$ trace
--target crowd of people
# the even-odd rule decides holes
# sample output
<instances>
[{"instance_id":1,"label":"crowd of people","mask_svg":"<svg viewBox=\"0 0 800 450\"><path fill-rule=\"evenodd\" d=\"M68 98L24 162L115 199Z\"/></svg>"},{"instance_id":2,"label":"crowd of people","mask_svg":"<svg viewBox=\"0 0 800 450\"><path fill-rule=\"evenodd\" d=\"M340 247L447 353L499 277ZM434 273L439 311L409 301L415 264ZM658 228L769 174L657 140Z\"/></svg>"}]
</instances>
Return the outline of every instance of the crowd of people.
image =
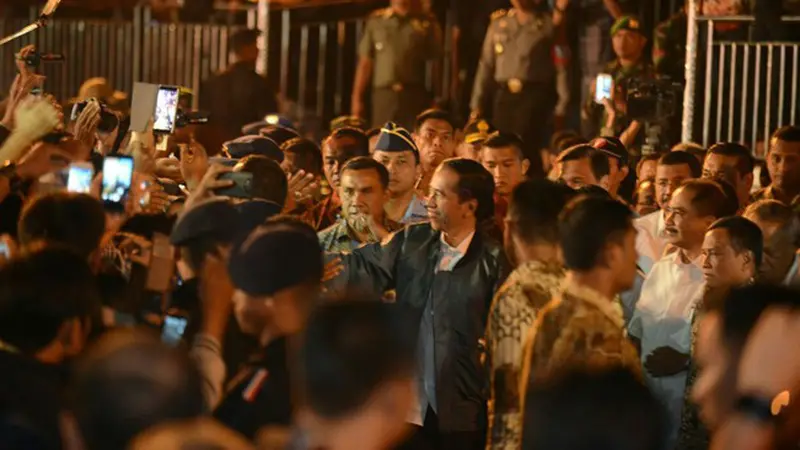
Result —
<instances>
[{"instance_id":1,"label":"crowd of people","mask_svg":"<svg viewBox=\"0 0 800 450\"><path fill-rule=\"evenodd\" d=\"M493 103L518 129L478 109L468 124L457 123L453 113L429 106L402 86L375 86L373 117L419 108L401 123L389 120L372 130L358 115L335 118L321 143L300 135L288 121L271 117L244 127L217 149L204 146L194 138L206 125L177 126L172 134L127 130L130 120L93 97L77 115L65 116L54 98L34 93L43 81L24 60L35 48L25 46L15 60L18 75L3 106L0 137L0 295L0 449L214 449L606 450L789 449L800 443L800 354L792 345L800 339L800 127L782 125L769 137L763 169L744 145L723 141L708 147L678 142L668 151L642 155L628 126L617 127L612 100L604 103L605 124L590 135L560 130L539 152L532 109L541 107L541 83L506 81ZM486 45L477 79L519 69L503 59L520 47L510 36L527 38L524 1L492 19L489 32L506 36ZM415 42L429 27L390 8L367 27L363 55L380 54L394 40ZM121 208L103 194L104 160L133 158L132 182L120 184ZM615 51L644 43L638 19L623 15L611 29ZM74 168L92 167L94 178L86 193L61 182ZM251 55L252 36L238 37L232 50ZM372 62L361 63L361 93ZM388 37L381 27L411 27Z\"/></svg>"}]
</instances>

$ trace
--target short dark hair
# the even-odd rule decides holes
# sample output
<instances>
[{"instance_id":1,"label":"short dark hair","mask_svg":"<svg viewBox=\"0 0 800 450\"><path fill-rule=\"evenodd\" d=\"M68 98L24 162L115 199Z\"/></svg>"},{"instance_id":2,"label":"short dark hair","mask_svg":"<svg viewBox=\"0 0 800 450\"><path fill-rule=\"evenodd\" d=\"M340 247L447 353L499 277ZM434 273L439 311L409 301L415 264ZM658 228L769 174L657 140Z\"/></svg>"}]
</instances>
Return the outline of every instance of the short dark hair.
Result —
<instances>
[{"instance_id":1,"label":"short dark hair","mask_svg":"<svg viewBox=\"0 0 800 450\"><path fill-rule=\"evenodd\" d=\"M163 345L155 335L142 330L121 329L106 334L87 353L81 361L69 390L72 411L88 450L128 448L128 444L144 430L166 421L199 417L205 413L201 379L195 366L185 352L179 352Z\"/></svg>"},{"instance_id":2,"label":"short dark hair","mask_svg":"<svg viewBox=\"0 0 800 450\"><path fill-rule=\"evenodd\" d=\"M688 165L690 169L691 175L694 178L700 178L702 175L702 166L696 157L687 152L678 150L665 153L658 159L658 165L670 166L683 165Z\"/></svg>"},{"instance_id":3,"label":"short dark hair","mask_svg":"<svg viewBox=\"0 0 800 450\"><path fill-rule=\"evenodd\" d=\"M567 149L561 152L558 157L557 162L562 163L588 158L593 175L598 180L610 174L610 165L607 154L599 151L593 147L587 144L578 144Z\"/></svg>"},{"instance_id":4,"label":"short dark hair","mask_svg":"<svg viewBox=\"0 0 800 450\"><path fill-rule=\"evenodd\" d=\"M687 181L678 189L689 190L693 195L691 203L697 214L701 216L711 216L717 219L728 216L736 215L738 203L732 202L730 196L725 191L721 184L715 181L704 179L692 179Z\"/></svg>"},{"instance_id":5,"label":"short dark hair","mask_svg":"<svg viewBox=\"0 0 800 450\"><path fill-rule=\"evenodd\" d=\"M325 139L323 145L327 144L327 140L336 139L349 138L355 140L354 144L339 147L348 155L346 159L362 156L369 156L369 139L363 131L352 127L343 127L335 130Z\"/></svg>"},{"instance_id":6,"label":"short dark hair","mask_svg":"<svg viewBox=\"0 0 800 450\"><path fill-rule=\"evenodd\" d=\"M105 212L101 203L96 199L88 195L64 192L45 194L31 202L22 212L18 227L18 236L22 245L26 246L33 242L41 240L47 243L64 245L86 258L98 249L105 232Z\"/></svg>"},{"instance_id":7,"label":"short dark hair","mask_svg":"<svg viewBox=\"0 0 800 450\"><path fill-rule=\"evenodd\" d=\"M13 259L0 269L0 340L15 347L23 354L32 355L43 349L56 339L62 325L75 318L90 321L99 317L101 302L96 279L89 266L86 258L65 247L47 247Z\"/></svg>"},{"instance_id":8,"label":"short dark hair","mask_svg":"<svg viewBox=\"0 0 800 450\"><path fill-rule=\"evenodd\" d=\"M584 143L588 142L580 136L577 131L573 130L562 130L554 133L551 137L549 144L549 147L552 151L558 148L562 145L561 143L567 140L578 139L583 141L578 143ZM569 144L569 146L560 148L560 150L573 146Z\"/></svg>"},{"instance_id":9,"label":"short dark hair","mask_svg":"<svg viewBox=\"0 0 800 450\"><path fill-rule=\"evenodd\" d=\"M572 370L531 384L526 393L522 442L522 450L558 449L563 450L581 450L587 448L587 443L597 444L597 448L640 450L665 450L668 433L667 416L662 405L642 382L628 370L619 367L596 370ZM576 422L575 417L585 418Z\"/></svg>"},{"instance_id":10,"label":"short dark hair","mask_svg":"<svg viewBox=\"0 0 800 450\"><path fill-rule=\"evenodd\" d=\"M334 419L346 416L361 408L381 385L389 381L412 376L415 370L416 341L408 329L410 322L407 315L396 306L369 299L350 300L326 303L312 313L305 331L299 358L303 383L304 398L313 412L327 419Z\"/></svg>"},{"instance_id":11,"label":"short dark hair","mask_svg":"<svg viewBox=\"0 0 800 450\"><path fill-rule=\"evenodd\" d=\"M475 212L476 222L482 222L490 218L494 215L494 190L495 188L493 176L478 162L473 160L462 158L452 158L443 161L442 166L453 171L458 174L459 178L457 189L460 201L462 202L474 199L478 204Z\"/></svg>"},{"instance_id":12,"label":"short dark hair","mask_svg":"<svg viewBox=\"0 0 800 450\"><path fill-rule=\"evenodd\" d=\"M671 152L678 151L683 151L692 155L696 157L700 157L704 158L706 156L707 150L704 146L698 143L692 142L682 142L673 146L670 150Z\"/></svg>"},{"instance_id":13,"label":"short dark hair","mask_svg":"<svg viewBox=\"0 0 800 450\"><path fill-rule=\"evenodd\" d=\"M771 139L780 140L786 142L800 142L800 127L793 125L786 125L779 128L772 134Z\"/></svg>"},{"instance_id":14,"label":"short dark hair","mask_svg":"<svg viewBox=\"0 0 800 450\"><path fill-rule=\"evenodd\" d=\"M799 237L800 239L800 219L794 212L791 207L777 200L761 200L749 205L743 214L746 216L752 215L763 221L775 223L779 225L779 232L784 233L788 233L791 237L796 246Z\"/></svg>"},{"instance_id":15,"label":"short dark hair","mask_svg":"<svg viewBox=\"0 0 800 450\"><path fill-rule=\"evenodd\" d=\"M229 40L229 45L234 53L240 53L245 48L249 46L253 46L257 44L258 37L261 35L260 31L256 29L243 29L232 34Z\"/></svg>"},{"instance_id":16,"label":"short dark hair","mask_svg":"<svg viewBox=\"0 0 800 450\"><path fill-rule=\"evenodd\" d=\"M658 162L661 156L660 154L654 153L650 153L652 154L645 155L640 159L636 166L636 174L638 178L639 174L639 173L646 162L653 161Z\"/></svg>"},{"instance_id":17,"label":"short dark hair","mask_svg":"<svg viewBox=\"0 0 800 450\"><path fill-rule=\"evenodd\" d=\"M705 312L720 312L722 319L722 335L725 342L736 352L740 351L764 312L772 307L787 307L796 312L800 307L800 292L793 288L778 285L756 284L748 286L733 288L721 302L704 304Z\"/></svg>"},{"instance_id":18,"label":"short dark hair","mask_svg":"<svg viewBox=\"0 0 800 450\"><path fill-rule=\"evenodd\" d=\"M559 214L567 203L571 200L575 193L572 189L563 184L544 179L531 179L522 182L513 189L509 204L509 215L516 223L515 234L528 243L544 242L555 244L559 243Z\"/></svg>"},{"instance_id":19,"label":"short dark hair","mask_svg":"<svg viewBox=\"0 0 800 450\"><path fill-rule=\"evenodd\" d=\"M521 138L517 134L501 131L495 131L494 133L490 134L484 142L481 148L485 148L494 149L510 147L515 149L518 157L522 160L526 158L523 150L524 144Z\"/></svg>"},{"instance_id":20,"label":"short dark hair","mask_svg":"<svg viewBox=\"0 0 800 450\"><path fill-rule=\"evenodd\" d=\"M738 216L730 216L719 219L709 226L708 231L717 229L726 230L732 247L737 254L739 254L745 251L750 251L753 255L755 267L757 270L761 265L763 253L763 236L759 227L751 221L745 218Z\"/></svg>"},{"instance_id":21,"label":"short dark hair","mask_svg":"<svg viewBox=\"0 0 800 450\"><path fill-rule=\"evenodd\" d=\"M722 142L714 145L708 150L707 154L715 154L737 158L736 168L741 178L753 172L755 160L748 148L743 145L738 143Z\"/></svg>"},{"instance_id":22,"label":"short dark hair","mask_svg":"<svg viewBox=\"0 0 800 450\"><path fill-rule=\"evenodd\" d=\"M322 160L321 151L318 145L309 139L299 137L290 139L281 145L281 150L285 153L291 153L296 154L299 158L300 164L297 168L311 174L318 175L322 175Z\"/></svg>"},{"instance_id":23,"label":"short dark hair","mask_svg":"<svg viewBox=\"0 0 800 450\"><path fill-rule=\"evenodd\" d=\"M426 121L431 120L441 120L447 122L455 132L456 125L451 116L449 112L439 109L434 108L424 111L416 117L415 126L415 130L417 131L421 130L422 127Z\"/></svg>"},{"instance_id":24,"label":"short dark hair","mask_svg":"<svg viewBox=\"0 0 800 450\"><path fill-rule=\"evenodd\" d=\"M633 213L628 207L617 201L593 196L583 196L576 199L566 206L561 216L560 233L560 241L564 256L565 266L569 269L579 271L587 271L597 266L604 250L609 243L621 241L627 231L633 230Z\"/></svg>"},{"instance_id":25,"label":"short dark hair","mask_svg":"<svg viewBox=\"0 0 800 450\"><path fill-rule=\"evenodd\" d=\"M252 198L260 199L273 202L281 206L285 206L288 188L287 176L277 162L263 155L248 155L240 160L236 165L234 170L240 172L245 172L253 174L252 187Z\"/></svg>"},{"instance_id":26,"label":"short dark hair","mask_svg":"<svg viewBox=\"0 0 800 450\"><path fill-rule=\"evenodd\" d=\"M346 170L352 171L373 170L377 172L380 182L384 189L388 187L390 175L385 166L371 157L364 156L360 156L348 160L343 166L341 170L342 176Z\"/></svg>"}]
</instances>

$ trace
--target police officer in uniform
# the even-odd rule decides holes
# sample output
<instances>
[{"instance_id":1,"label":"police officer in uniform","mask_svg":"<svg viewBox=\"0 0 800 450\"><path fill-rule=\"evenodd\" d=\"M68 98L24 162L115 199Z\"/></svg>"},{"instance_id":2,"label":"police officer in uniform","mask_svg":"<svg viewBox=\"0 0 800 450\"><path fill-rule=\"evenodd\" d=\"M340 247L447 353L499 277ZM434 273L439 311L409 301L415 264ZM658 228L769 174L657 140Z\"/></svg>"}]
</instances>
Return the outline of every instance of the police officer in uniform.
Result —
<instances>
[{"instance_id":1,"label":"police officer in uniform","mask_svg":"<svg viewBox=\"0 0 800 450\"><path fill-rule=\"evenodd\" d=\"M633 16L624 16L615 22L611 30L612 41L616 59L605 66L602 73L610 74L614 80L612 98L611 102L615 111L613 123L608 123L609 111L601 104L596 104L594 97L594 86L591 91L592 95L585 102L582 114L584 121L583 132L584 136L612 136L619 137L631 125L631 119L626 116L628 88L632 80L654 78L654 71L649 59L645 57L643 52L647 42L641 21Z\"/></svg>"},{"instance_id":2,"label":"police officer in uniform","mask_svg":"<svg viewBox=\"0 0 800 450\"><path fill-rule=\"evenodd\" d=\"M548 123L554 112L557 83L559 97L563 99L569 96L564 59L556 57L562 52L562 47L556 47L557 28L561 25L567 0L558 0L552 13L544 0L512 0L513 9L508 12L501 10L494 13L485 38L470 105L473 117L483 116L499 130L518 134L525 142L527 159L538 157L538 149L544 142L544 124Z\"/></svg>"},{"instance_id":3,"label":"police officer in uniform","mask_svg":"<svg viewBox=\"0 0 800 450\"><path fill-rule=\"evenodd\" d=\"M420 13L419 0L392 0L389 8L377 11L368 19L359 48L359 61L356 73L352 101L352 115L365 117L364 98L368 84L372 84L372 127L378 127L389 121L393 121L404 127L412 128L416 115L431 106L433 98L425 86L427 62L434 62L434 83L437 79L438 59L442 53L441 28L432 16Z\"/></svg>"}]
</instances>

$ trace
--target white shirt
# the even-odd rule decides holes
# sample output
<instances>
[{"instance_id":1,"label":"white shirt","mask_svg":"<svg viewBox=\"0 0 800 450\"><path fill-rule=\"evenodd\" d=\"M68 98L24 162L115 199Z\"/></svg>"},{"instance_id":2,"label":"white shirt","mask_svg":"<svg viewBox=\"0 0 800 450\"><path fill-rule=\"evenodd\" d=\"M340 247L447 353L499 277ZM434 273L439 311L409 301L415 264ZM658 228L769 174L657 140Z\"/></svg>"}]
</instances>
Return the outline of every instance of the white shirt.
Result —
<instances>
[{"instance_id":1,"label":"white shirt","mask_svg":"<svg viewBox=\"0 0 800 450\"><path fill-rule=\"evenodd\" d=\"M638 262L639 266L645 274L649 273L653 265L662 258L665 247L667 243L663 236L665 227L663 210L659 210L634 220L634 226L637 231L636 244L636 249L639 256Z\"/></svg>"},{"instance_id":2,"label":"white shirt","mask_svg":"<svg viewBox=\"0 0 800 450\"><path fill-rule=\"evenodd\" d=\"M787 273L781 285L788 286L795 286L800 278L800 274L797 273L800 269L800 254L796 254L793 263Z\"/></svg>"},{"instance_id":3,"label":"white shirt","mask_svg":"<svg viewBox=\"0 0 800 450\"><path fill-rule=\"evenodd\" d=\"M642 364L655 349L664 346L669 346L682 353L689 354L691 350L691 323L696 303L701 300L705 287L700 258L687 264L682 261L679 251L666 256L654 264L642 287L641 294L629 326L629 333L640 339ZM671 439L676 439L683 406L687 371L671 376L654 378L644 369L646 383L667 408L670 420Z\"/></svg>"},{"instance_id":4,"label":"white shirt","mask_svg":"<svg viewBox=\"0 0 800 450\"><path fill-rule=\"evenodd\" d=\"M441 235L441 250L439 263L435 272L446 271L452 271L455 266L465 255L474 236L475 231L473 231L455 247L448 244L445 240L443 232Z\"/></svg>"}]
</instances>

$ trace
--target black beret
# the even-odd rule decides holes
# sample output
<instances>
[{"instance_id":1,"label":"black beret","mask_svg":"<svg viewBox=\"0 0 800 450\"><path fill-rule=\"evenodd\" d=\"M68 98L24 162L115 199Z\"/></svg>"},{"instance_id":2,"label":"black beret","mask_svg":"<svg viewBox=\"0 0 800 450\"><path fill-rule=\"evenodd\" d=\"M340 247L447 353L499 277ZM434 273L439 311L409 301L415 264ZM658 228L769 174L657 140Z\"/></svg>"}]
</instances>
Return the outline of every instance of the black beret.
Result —
<instances>
[{"instance_id":1,"label":"black beret","mask_svg":"<svg viewBox=\"0 0 800 450\"><path fill-rule=\"evenodd\" d=\"M407 151L411 151L418 154L419 150L410 133L405 129L392 122L387 122L381 130L375 148L376 151L398 152Z\"/></svg>"},{"instance_id":2,"label":"black beret","mask_svg":"<svg viewBox=\"0 0 800 450\"><path fill-rule=\"evenodd\" d=\"M243 232L248 234L259 226L264 224L269 218L280 214L282 207L278 204L270 201L257 199L242 202L234 205L240 215L241 228Z\"/></svg>"},{"instance_id":3,"label":"black beret","mask_svg":"<svg viewBox=\"0 0 800 450\"><path fill-rule=\"evenodd\" d=\"M254 154L265 156L279 163L283 161L283 154L278 145L271 139L261 136L251 136L243 136L234 140L224 143L223 147L232 158L242 158L249 155Z\"/></svg>"},{"instance_id":4,"label":"black beret","mask_svg":"<svg viewBox=\"0 0 800 450\"><path fill-rule=\"evenodd\" d=\"M228 268L231 279L236 288L252 296L268 296L287 288L311 281L319 281L323 273L323 253L318 240L312 235L292 228L269 228L261 227L252 232L243 242L234 246L230 256Z\"/></svg>"},{"instance_id":5,"label":"black beret","mask_svg":"<svg viewBox=\"0 0 800 450\"><path fill-rule=\"evenodd\" d=\"M233 242L240 233L241 227L240 214L234 206L228 199L218 198L212 198L200 202L180 216L174 227L170 236L170 241L173 245L182 246L195 239L203 237L212 237L224 242Z\"/></svg>"}]
</instances>

